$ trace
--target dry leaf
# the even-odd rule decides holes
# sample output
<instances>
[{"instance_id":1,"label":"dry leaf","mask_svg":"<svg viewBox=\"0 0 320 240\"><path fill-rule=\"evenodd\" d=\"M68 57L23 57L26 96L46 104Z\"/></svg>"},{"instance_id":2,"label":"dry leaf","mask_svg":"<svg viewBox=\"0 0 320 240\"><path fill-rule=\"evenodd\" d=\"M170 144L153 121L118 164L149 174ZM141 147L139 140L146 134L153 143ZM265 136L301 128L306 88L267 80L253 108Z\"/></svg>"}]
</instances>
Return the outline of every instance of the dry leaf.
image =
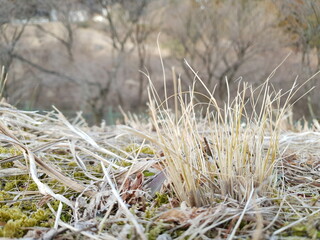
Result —
<instances>
[{"instance_id":1,"label":"dry leaf","mask_svg":"<svg viewBox=\"0 0 320 240\"><path fill-rule=\"evenodd\" d=\"M136 176L134 180L133 180L129 177L124 184L123 189L121 192L123 201L129 204L134 204L141 201L142 195L140 190L142 190L142 186L144 178L144 175L140 171Z\"/></svg>"},{"instance_id":2,"label":"dry leaf","mask_svg":"<svg viewBox=\"0 0 320 240\"><path fill-rule=\"evenodd\" d=\"M173 222L179 224L185 224L189 219L188 215L183 211L178 209L172 209L162 214L159 218L160 219L161 219L165 222Z\"/></svg>"},{"instance_id":3,"label":"dry leaf","mask_svg":"<svg viewBox=\"0 0 320 240\"><path fill-rule=\"evenodd\" d=\"M209 214L209 209L199 208L193 208L191 209L189 208L185 210L174 208L176 209L172 209L160 215L159 219L162 219L163 221L168 223L171 222L181 225L190 225L189 220L193 219L197 217L201 214L205 212L208 212Z\"/></svg>"}]
</instances>

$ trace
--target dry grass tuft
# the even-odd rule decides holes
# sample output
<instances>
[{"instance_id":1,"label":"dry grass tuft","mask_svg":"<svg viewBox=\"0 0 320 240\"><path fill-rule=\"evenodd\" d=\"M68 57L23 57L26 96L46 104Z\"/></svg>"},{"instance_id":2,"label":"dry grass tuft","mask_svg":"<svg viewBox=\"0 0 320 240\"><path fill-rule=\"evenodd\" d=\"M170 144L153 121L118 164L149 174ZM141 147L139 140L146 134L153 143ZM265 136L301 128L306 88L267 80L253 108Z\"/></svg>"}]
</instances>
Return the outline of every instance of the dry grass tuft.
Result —
<instances>
[{"instance_id":1,"label":"dry grass tuft","mask_svg":"<svg viewBox=\"0 0 320 240\"><path fill-rule=\"evenodd\" d=\"M150 109L152 121L158 137L152 142L160 146L165 158L165 171L175 192L181 201L187 202L189 206L205 206L216 201L216 193L241 201L247 201L253 188L258 195L263 195L271 191L277 177L275 173L275 166L279 157L279 141L281 129L281 125L286 117L290 106L289 102L296 90L294 85L290 91L283 94L272 89L268 79L265 83L255 89L245 83L239 83L237 95L234 99L229 98L223 106L219 106L212 93L207 88L208 100L204 117L200 117L195 108L200 104L196 102L196 93L193 85L189 92L175 92L175 114L168 106L168 98L163 102L159 101L156 90L152 85L149 92L150 98ZM205 87L200 78L197 79Z\"/></svg>"}]
</instances>

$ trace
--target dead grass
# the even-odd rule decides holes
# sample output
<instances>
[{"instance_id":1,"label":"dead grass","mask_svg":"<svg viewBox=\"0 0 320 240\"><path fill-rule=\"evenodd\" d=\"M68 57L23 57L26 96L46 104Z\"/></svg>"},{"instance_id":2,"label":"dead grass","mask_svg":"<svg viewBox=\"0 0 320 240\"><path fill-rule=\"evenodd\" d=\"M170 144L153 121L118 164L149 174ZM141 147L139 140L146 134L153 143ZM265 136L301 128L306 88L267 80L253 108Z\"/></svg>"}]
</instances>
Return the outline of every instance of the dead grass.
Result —
<instances>
[{"instance_id":1,"label":"dead grass","mask_svg":"<svg viewBox=\"0 0 320 240\"><path fill-rule=\"evenodd\" d=\"M291 236L304 236L311 239L320 238L320 213L319 134L320 126L318 122L302 126L290 122L290 100L300 86L294 85L291 91L284 93L274 91L268 80L256 89L245 83L241 83L236 97L227 101L224 106L218 106L211 91L207 91L208 105L202 105L204 115L197 112L200 105L196 100L196 93L193 85L188 92L181 92L179 80L174 80L175 94L164 101L159 98L155 89L150 81L150 119L144 122L138 118L127 118L127 126L102 126L88 127L80 114L70 122L57 109L46 114L17 110L3 101L0 107L1 170L2 182L0 198L0 235L7 237L34 237L72 239L77 236L81 239L243 239L285 239ZM6 219L2 212L16 207L31 221L20 221L10 214ZM48 214L32 225L33 213L40 209ZM169 99L173 99L175 110L169 109ZM202 83L195 73L198 83ZM28 209L26 202L32 205Z\"/></svg>"}]
</instances>

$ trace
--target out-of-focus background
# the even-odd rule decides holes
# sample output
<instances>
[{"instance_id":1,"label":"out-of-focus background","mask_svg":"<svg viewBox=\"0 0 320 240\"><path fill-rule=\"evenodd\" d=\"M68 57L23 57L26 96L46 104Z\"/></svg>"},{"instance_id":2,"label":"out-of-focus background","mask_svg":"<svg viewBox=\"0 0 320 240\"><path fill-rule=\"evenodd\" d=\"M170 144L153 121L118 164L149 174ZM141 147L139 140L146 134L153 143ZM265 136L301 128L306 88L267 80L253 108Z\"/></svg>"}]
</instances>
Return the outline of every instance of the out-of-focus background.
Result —
<instances>
[{"instance_id":1,"label":"out-of-focus background","mask_svg":"<svg viewBox=\"0 0 320 240\"><path fill-rule=\"evenodd\" d=\"M3 74L7 74L7 80L3 94L11 104L23 109L51 110L54 105L68 115L82 110L90 123L98 124L104 119L111 125L119 115L119 105L126 111L137 112L144 112L146 108L148 81L144 73L149 74L159 90L160 95L163 94L163 73L157 45L157 38L161 50L169 92L172 92L172 66L177 76L181 77L183 88L187 89L195 76L184 62L184 58L201 77L211 91L216 85L215 96L220 102L227 98L226 76L232 92L236 89L240 77L256 86L262 83L289 53L291 54L278 70L271 80L276 89L288 90L296 78L301 83L320 69L320 0L298 0L106 0L0 0L0 64L3 68ZM320 116L319 100L317 88L295 105L294 113L299 117L304 116L316 118ZM300 95L313 86L318 86L318 75L302 88ZM199 84L197 91L204 91Z\"/></svg>"}]
</instances>

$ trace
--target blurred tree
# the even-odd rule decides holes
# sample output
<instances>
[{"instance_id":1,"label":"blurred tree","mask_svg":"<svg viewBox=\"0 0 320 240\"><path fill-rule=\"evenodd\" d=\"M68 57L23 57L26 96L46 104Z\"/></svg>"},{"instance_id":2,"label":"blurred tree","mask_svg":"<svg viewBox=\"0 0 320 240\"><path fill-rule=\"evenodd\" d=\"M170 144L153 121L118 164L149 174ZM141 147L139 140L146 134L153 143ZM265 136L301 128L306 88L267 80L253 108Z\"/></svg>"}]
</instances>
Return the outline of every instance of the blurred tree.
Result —
<instances>
[{"instance_id":1,"label":"blurred tree","mask_svg":"<svg viewBox=\"0 0 320 240\"><path fill-rule=\"evenodd\" d=\"M27 0L16 1L4 0L0 0L0 65L4 72L2 74L6 76L13 63L17 46L21 38L24 31L26 25L29 20L35 13L33 6L32 5L36 2L32 0L27 2ZM7 86L8 85L4 86L3 96L7 98Z\"/></svg>"},{"instance_id":2,"label":"blurred tree","mask_svg":"<svg viewBox=\"0 0 320 240\"><path fill-rule=\"evenodd\" d=\"M278 15L280 20L279 25L289 35L291 40L290 44L302 53L301 58L302 68L307 70L307 73L310 75L316 70L320 68L320 1L298 0L285 0L281 1L274 1L274 2L278 8ZM312 53L312 49L316 51L317 61L316 67L312 71L312 63L310 59Z\"/></svg>"},{"instance_id":3,"label":"blurred tree","mask_svg":"<svg viewBox=\"0 0 320 240\"><path fill-rule=\"evenodd\" d=\"M79 81L58 71L47 68L40 63L34 62L22 54L19 50L19 43L22 38L26 28L31 26L36 17L49 17L51 6L45 3L45 0L0 0L0 65L4 67L4 74L6 76L16 59L17 60L31 67L47 74L51 74L76 83ZM7 89L17 89L17 83L21 87L21 83L16 82L11 79L13 81L8 81L5 87L3 96L7 97ZM72 36L70 41L65 41L66 45L70 46L70 55L71 53ZM71 36L73 35L69 34L67 35Z\"/></svg>"},{"instance_id":4,"label":"blurred tree","mask_svg":"<svg viewBox=\"0 0 320 240\"><path fill-rule=\"evenodd\" d=\"M267 13L263 1L251 0L253 1L243 0L236 1L230 0L210 0L202 1L191 0L187 1L172 1L173 6L170 8L175 9L174 21L171 21L167 31L171 38L170 47L175 57L181 64L188 79L193 80L193 75L189 68L183 62L184 58L197 70L209 89L213 89L216 84L218 97L222 100L226 97L227 91L226 79L231 86L241 67L256 56L268 50L272 49L274 34L274 30L273 26L274 20L272 15Z\"/></svg>"},{"instance_id":5,"label":"blurred tree","mask_svg":"<svg viewBox=\"0 0 320 240\"><path fill-rule=\"evenodd\" d=\"M131 38L131 40L135 45L136 50L138 55L138 68L139 72L138 85L138 101L137 105L140 106L143 104L143 97L145 86L145 75L141 72L150 66L147 62L148 55L147 48L147 44L151 36L159 30L161 24L157 15L161 14L161 8L157 8L157 11L148 11L148 13L135 24L134 28L134 32Z\"/></svg>"},{"instance_id":6,"label":"blurred tree","mask_svg":"<svg viewBox=\"0 0 320 240\"><path fill-rule=\"evenodd\" d=\"M105 31L110 37L112 49L111 55L112 57L112 65L107 69L108 77L105 82L88 82L88 88L96 94L87 97L87 101L94 114L96 123L100 123L103 118L103 115L109 92L113 89L117 94L119 105L124 105L123 97L124 81L119 79L120 74L124 76L124 72L129 70L122 66L126 66L126 59L137 51L138 64L132 66L136 71L143 70L147 64L147 54L146 47L148 39L156 30L158 26L155 22L155 19L152 14L154 9L149 8L153 1L147 0L134 1L112 0L99 0L102 11L106 20L105 25ZM139 73L138 82L138 105L142 103L142 99L144 88L144 77L142 73Z\"/></svg>"},{"instance_id":7,"label":"blurred tree","mask_svg":"<svg viewBox=\"0 0 320 240\"><path fill-rule=\"evenodd\" d=\"M289 37L288 45L296 50L297 53L301 54L301 73L309 77L320 69L320 0L313 1L307 0L289 0L277 1L273 1L278 11L279 24L277 25L286 32ZM309 112L305 111L304 114L309 115L313 118L319 118L320 113L319 100L317 93L313 90L308 96L306 101L297 104L305 108L307 104ZM308 82L304 87L304 91L307 91L311 88L318 85L319 77L315 77L313 80Z\"/></svg>"},{"instance_id":8,"label":"blurred tree","mask_svg":"<svg viewBox=\"0 0 320 240\"><path fill-rule=\"evenodd\" d=\"M72 48L74 43L74 37L76 25L74 24L74 20L72 17L72 13L84 7L78 0L70 0L66 1L62 0L54 0L56 1L49 0L42 0L41 5L55 15L55 21L61 25L63 30L62 34L58 34L48 29L41 24L36 24L37 28L41 31L49 35L57 40L64 46L67 51L70 62L74 60ZM81 8L78 7L81 6Z\"/></svg>"}]
</instances>

